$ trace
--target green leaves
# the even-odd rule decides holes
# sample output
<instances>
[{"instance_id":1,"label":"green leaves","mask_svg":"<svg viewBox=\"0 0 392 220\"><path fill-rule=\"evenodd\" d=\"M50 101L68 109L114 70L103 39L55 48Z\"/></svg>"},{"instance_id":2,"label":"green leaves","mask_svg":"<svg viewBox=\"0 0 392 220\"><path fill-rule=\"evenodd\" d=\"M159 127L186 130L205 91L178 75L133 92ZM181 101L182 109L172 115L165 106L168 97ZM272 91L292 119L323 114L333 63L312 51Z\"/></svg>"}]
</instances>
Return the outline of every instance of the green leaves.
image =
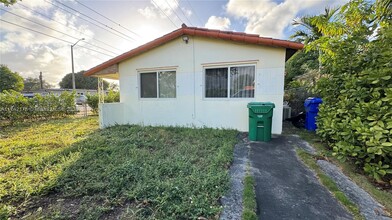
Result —
<instances>
[{"instance_id":1,"label":"green leaves","mask_svg":"<svg viewBox=\"0 0 392 220\"><path fill-rule=\"evenodd\" d=\"M87 103L94 113L98 113L98 110L99 98L98 94L87 94ZM106 96L105 94L104 101L106 103L119 102L120 100L120 93L117 91L110 90Z\"/></svg>"},{"instance_id":2,"label":"green leaves","mask_svg":"<svg viewBox=\"0 0 392 220\"><path fill-rule=\"evenodd\" d=\"M341 8L336 21L345 25L344 33L328 32L334 27L321 29L325 31L323 36L309 47L317 49L319 45L323 51L322 55L323 67L328 76L328 80L319 81L317 85L318 92L323 95L323 104L320 108L318 119L318 133L324 140L329 142L333 150L333 155L342 160L349 158L364 169L364 171L377 181L387 180L391 178L392 150L392 62L392 52L390 48L392 41L392 25L381 26L377 25L373 6L361 0L350 2ZM379 26L377 33L375 31L375 26Z\"/></svg>"},{"instance_id":3,"label":"green leaves","mask_svg":"<svg viewBox=\"0 0 392 220\"><path fill-rule=\"evenodd\" d=\"M23 78L16 72L12 72L8 67L4 65L0 65L0 92L13 90L16 91L22 91L24 87Z\"/></svg>"},{"instance_id":4,"label":"green leaves","mask_svg":"<svg viewBox=\"0 0 392 220\"><path fill-rule=\"evenodd\" d=\"M13 91L5 91L2 93L0 93L0 120L8 121L12 123L18 121L22 121L26 119L33 120L42 118L63 117L67 115L71 115L76 113L76 110L74 98L74 93L63 92L59 97L52 94L45 95L47 96L36 95L32 98L28 98L24 97L21 93Z\"/></svg>"}]
</instances>

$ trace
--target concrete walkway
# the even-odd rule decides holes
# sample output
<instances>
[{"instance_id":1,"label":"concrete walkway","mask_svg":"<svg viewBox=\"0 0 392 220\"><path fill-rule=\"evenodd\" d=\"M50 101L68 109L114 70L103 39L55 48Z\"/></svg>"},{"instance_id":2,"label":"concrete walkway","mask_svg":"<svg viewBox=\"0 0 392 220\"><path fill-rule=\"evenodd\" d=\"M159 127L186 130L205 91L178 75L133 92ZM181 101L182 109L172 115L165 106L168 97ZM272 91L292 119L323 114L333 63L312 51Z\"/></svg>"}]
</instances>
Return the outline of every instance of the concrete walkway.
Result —
<instances>
[{"instance_id":1,"label":"concrete walkway","mask_svg":"<svg viewBox=\"0 0 392 220\"><path fill-rule=\"evenodd\" d=\"M266 143L254 142L250 144L250 159L256 182L257 210L259 218L264 220L277 219L316 219L320 220L325 219L352 219L352 216L340 204L325 187L321 185L313 172L311 171L297 158L294 144L288 136L280 136L277 138L273 138L270 142Z\"/></svg>"}]
</instances>

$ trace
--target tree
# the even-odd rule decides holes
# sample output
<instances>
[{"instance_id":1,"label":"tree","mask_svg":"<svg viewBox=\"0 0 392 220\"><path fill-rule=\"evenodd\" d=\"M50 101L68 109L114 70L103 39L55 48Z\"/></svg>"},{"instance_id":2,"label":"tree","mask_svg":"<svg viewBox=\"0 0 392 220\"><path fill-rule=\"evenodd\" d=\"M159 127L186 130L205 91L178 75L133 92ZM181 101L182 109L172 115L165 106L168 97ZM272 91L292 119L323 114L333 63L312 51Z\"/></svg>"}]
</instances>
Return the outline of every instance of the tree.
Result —
<instances>
[{"instance_id":1,"label":"tree","mask_svg":"<svg viewBox=\"0 0 392 220\"><path fill-rule=\"evenodd\" d=\"M337 19L337 13L340 8L326 8L323 14L312 16L305 16L299 19L294 20L292 24L294 25L298 25L303 28L297 31L289 37L305 44L308 44L315 41L319 39L323 36L323 29L333 22L333 21ZM316 53L307 54L311 51L306 51L302 56L291 59L294 60L300 58L304 58L308 60L315 58L315 60L318 60L318 68L321 72L321 61L319 60L319 56L322 51L318 48L313 48L313 51L317 51L317 55ZM293 77L298 76L305 71L298 72L297 73L293 73L289 72L288 76L292 75ZM307 68L312 71L313 65L308 64ZM295 61L291 63L297 63ZM298 60L299 62L302 60Z\"/></svg>"},{"instance_id":2,"label":"tree","mask_svg":"<svg viewBox=\"0 0 392 220\"><path fill-rule=\"evenodd\" d=\"M6 6L8 6L16 3L18 1L16 0L0 0L0 2L4 4Z\"/></svg>"},{"instance_id":3,"label":"tree","mask_svg":"<svg viewBox=\"0 0 392 220\"><path fill-rule=\"evenodd\" d=\"M320 59L321 50L316 47L311 50L301 51L295 54L286 64L285 89L285 101L287 101L292 108L292 113L296 114L304 111L304 107L303 102L307 97L317 95L314 91L314 85L319 78L323 71ZM323 37L323 31L318 23L328 24L336 20L336 16L339 9L337 8L334 9L326 8L323 14L311 16L307 16L294 20L292 24L302 27L298 30L289 37L307 45Z\"/></svg>"},{"instance_id":4,"label":"tree","mask_svg":"<svg viewBox=\"0 0 392 220\"><path fill-rule=\"evenodd\" d=\"M322 49L321 59L323 66L324 75L318 82L316 88L323 98L323 102L320 106L317 122L318 127L317 132L324 140L328 142L335 156L339 159L352 161L378 182L387 181L392 179L392 116L392 67L391 63L392 57L392 51L389 47L392 43L392 21L384 18L390 12L384 8L390 8L391 0L380 0L373 2L369 2L362 0L354 0L341 7L336 20L330 23L314 22L322 32L323 36L307 45L307 50Z\"/></svg>"},{"instance_id":5,"label":"tree","mask_svg":"<svg viewBox=\"0 0 392 220\"><path fill-rule=\"evenodd\" d=\"M86 77L83 75L85 71L81 71L77 73L75 73L75 85L76 89L98 89L98 78L94 77ZM72 89L72 73L67 73L69 74L65 75L59 84L60 86L60 88L67 89ZM106 89L109 87L109 83L108 82L104 80L104 89Z\"/></svg>"},{"instance_id":6,"label":"tree","mask_svg":"<svg viewBox=\"0 0 392 220\"><path fill-rule=\"evenodd\" d=\"M286 88L289 87L291 82L297 77L304 74L309 70L317 70L319 65L318 60L318 52L316 51L309 51L307 52L303 51L299 51L292 57L287 61L286 65L286 69L285 82Z\"/></svg>"},{"instance_id":7,"label":"tree","mask_svg":"<svg viewBox=\"0 0 392 220\"><path fill-rule=\"evenodd\" d=\"M339 9L340 8L326 8L324 14L313 16L305 16L301 18L294 20L292 24L300 26L304 28L300 30L297 30L294 34L289 37L295 40L306 44L314 41L318 39L323 36L323 33L320 27L321 26L316 23L320 23L327 24L334 20L336 14Z\"/></svg>"},{"instance_id":8,"label":"tree","mask_svg":"<svg viewBox=\"0 0 392 220\"><path fill-rule=\"evenodd\" d=\"M0 65L0 92L2 92L6 90L13 90L19 92L23 90L24 86L23 82L23 78L16 72L12 72L6 65Z\"/></svg>"},{"instance_id":9,"label":"tree","mask_svg":"<svg viewBox=\"0 0 392 220\"><path fill-rule=\"evenodd\" d=\"M35 91L41 89L40 80L37 78L27 77L29 78L24 79L24 90L27 91ZM43 88L46 89L51 88L52 86L52 85L48 83L44 80L43 81Z\"/></svg>"}]
</instances>

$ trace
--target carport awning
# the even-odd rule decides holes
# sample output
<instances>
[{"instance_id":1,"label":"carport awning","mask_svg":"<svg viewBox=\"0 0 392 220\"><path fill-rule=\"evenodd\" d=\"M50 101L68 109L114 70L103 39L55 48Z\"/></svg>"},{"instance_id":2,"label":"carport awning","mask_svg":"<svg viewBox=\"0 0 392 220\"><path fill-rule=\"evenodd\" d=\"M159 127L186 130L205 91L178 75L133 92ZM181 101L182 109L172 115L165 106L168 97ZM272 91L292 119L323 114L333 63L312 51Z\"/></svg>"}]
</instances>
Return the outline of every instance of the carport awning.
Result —
<instances>
[{"instance_id":1,"label":"carport awning","mask_svg":"<svg viewBox=\"0 0 392 220\"><path fill-rule=\"evenodd\" d=\"M103 78L109 79L118 80L119 78L118 64L114 64L101 70L97 72L93 75L94 77Z\"/></svg>"}]
</instances>

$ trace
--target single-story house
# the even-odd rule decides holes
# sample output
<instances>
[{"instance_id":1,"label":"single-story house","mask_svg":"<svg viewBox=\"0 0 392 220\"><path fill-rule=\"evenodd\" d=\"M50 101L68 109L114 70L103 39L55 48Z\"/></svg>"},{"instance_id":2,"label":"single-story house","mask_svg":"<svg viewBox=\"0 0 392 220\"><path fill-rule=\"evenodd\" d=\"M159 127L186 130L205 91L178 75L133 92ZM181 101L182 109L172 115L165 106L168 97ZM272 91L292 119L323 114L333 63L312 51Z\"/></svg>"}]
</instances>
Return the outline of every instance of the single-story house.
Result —
<instances>
[{"instance_id":1,"label":"single-story house","mask_svg":"<svg viewBox=\"0 0 392 220\"><path fill-rule=\"evenodd\" d=\"M130 124L227 128L232 128L241 131L248 131L248 114L247 103L256 101L273 102L275 106L273 114L272 133L280 135L282 128L285 62L298 50L303 49L303 44L295 42L261 37L257 35L226 31L214 30L183 26L172 32L105 62L87 71L85 75L119 80L120 90L120 103L105 103L100 105L99 116L100 126L104 127L116 124Z\"/></svg>"}]
</instances>

